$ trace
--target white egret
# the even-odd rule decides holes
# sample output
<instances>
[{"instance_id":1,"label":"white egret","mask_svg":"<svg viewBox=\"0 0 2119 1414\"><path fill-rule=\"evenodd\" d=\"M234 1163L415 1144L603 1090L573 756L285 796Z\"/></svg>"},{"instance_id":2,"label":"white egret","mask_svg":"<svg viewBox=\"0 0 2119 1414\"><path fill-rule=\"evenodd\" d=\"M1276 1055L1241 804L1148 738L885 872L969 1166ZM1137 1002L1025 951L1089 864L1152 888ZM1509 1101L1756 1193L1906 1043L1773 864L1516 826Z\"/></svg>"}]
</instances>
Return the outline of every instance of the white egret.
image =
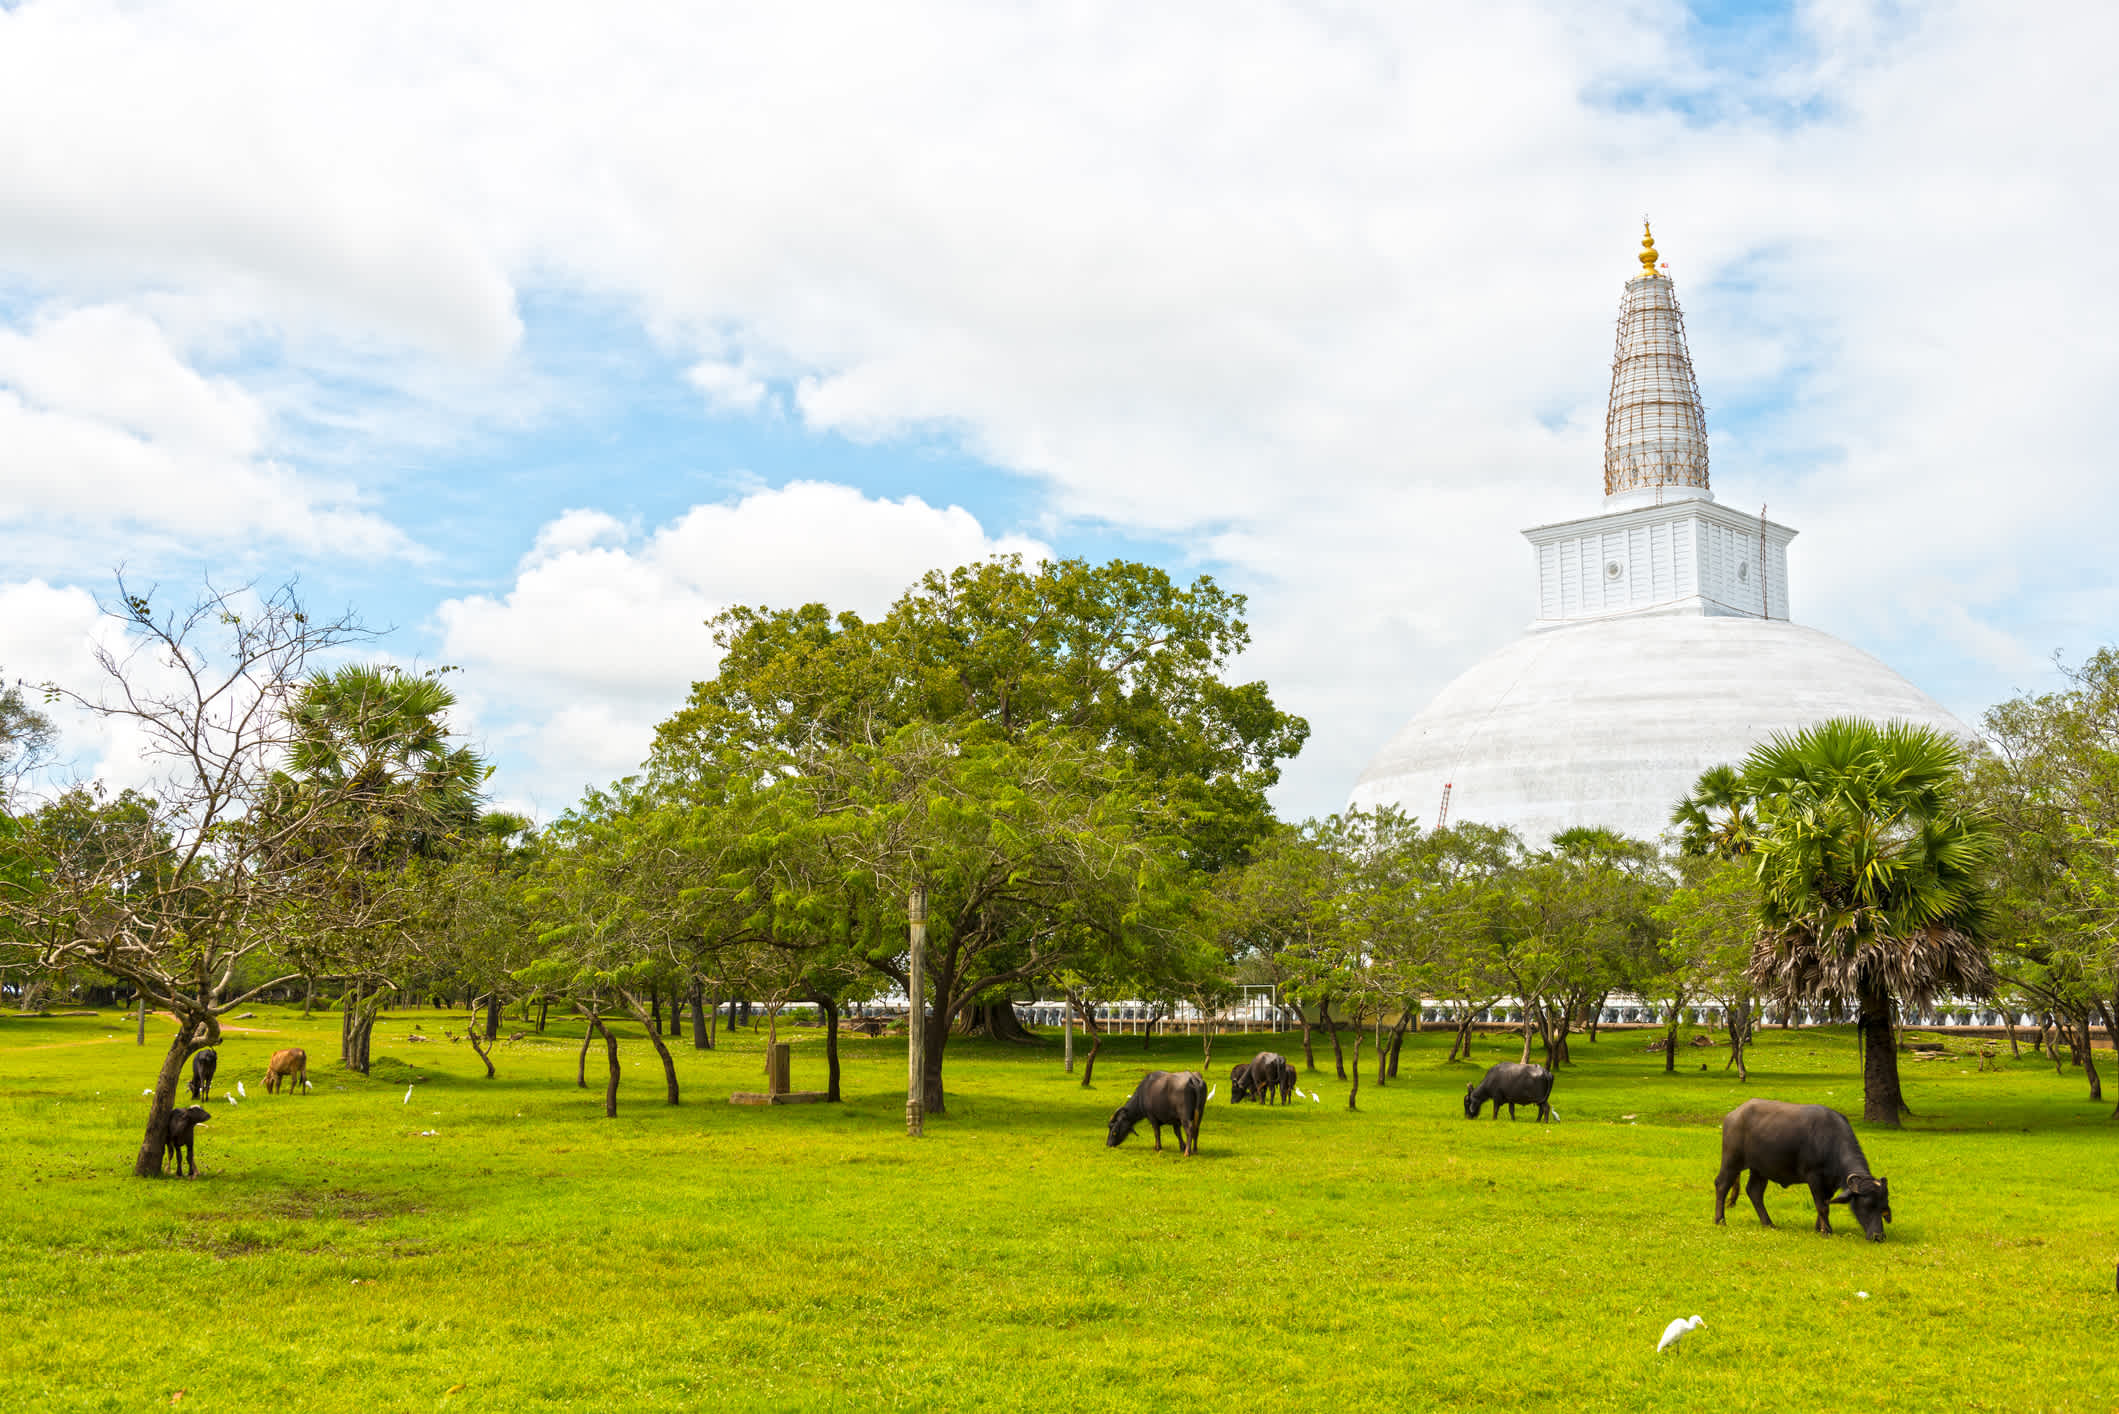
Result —
<instances>
[{"instance_id":1,"label":"white egret","mask_svg":"<svg viewBox=\"0 0 2119 1414\"><path fill-rule=\"evenodd\" d=\"M413 1092L413 1087L409 1085L401 1104L408 1104Z\"/></svg>"},{"instance_id":2,"label":"white egret","mask_svg":"<svg viewBox=\"0 0 2119 1414\"><path fill-rule=\"evenodd\" d=\"M247 1098L247 1090L241 1080L238 1080L237 1093L243 1098Z\"/></svg>"},{"instance_id":3,"label":"white egret","mask_svg":"<svg viewBox=\"0 0 2119 1414\"><path fill-rule=\"evenodd\" d=\"M1689 1318L1680 1318L1672 1321L1666 1328L1656 1348L1660 1352L1676 1344L1692 1331L1703 1326L1705 1322L1697 1314Z\"/></svg>"}]
</instances>

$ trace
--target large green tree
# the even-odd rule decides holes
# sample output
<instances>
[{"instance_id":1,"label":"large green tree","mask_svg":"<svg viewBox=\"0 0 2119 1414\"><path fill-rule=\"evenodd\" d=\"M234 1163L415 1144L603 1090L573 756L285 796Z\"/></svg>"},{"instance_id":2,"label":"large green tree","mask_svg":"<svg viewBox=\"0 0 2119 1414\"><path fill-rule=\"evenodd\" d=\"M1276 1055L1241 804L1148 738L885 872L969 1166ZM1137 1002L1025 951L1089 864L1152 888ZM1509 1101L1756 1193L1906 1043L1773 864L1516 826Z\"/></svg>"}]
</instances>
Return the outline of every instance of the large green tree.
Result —
<instances>
[{"instance_id":1,"label":"large green tree","mask_svg":"<svg viewBox=\"0 0 2119 1414\"><path fill-rule=\"evenodd\" d=\"M1058 731L1122 758L1141 780L1156 782L1156 806L1171 817L1195 866L1211 870L1239 860L1273 821L1266 794L1307 737L1307 723L1276 708L1264 683L1228 681L1227 668L1249 642L1243 599L1203 577L1183 586L1155 567L1115 559L1099 567L1075 558L1027 566L1016 556L926 575L874 622L814 604L789 609L737 608L713 623L723 655L715 678L696 684L687 705L658 728L653 766L658 779L712 788L727 775L839 746L877 746L894 731L914 724L988 725L1007 741Z\"/></svg>"},{"instance_id":2,"label":"large green tree","mask_svg":"<svg viewBox=\"0 0 2119 1414\"><path fill-rule=\"evenodd\" d=\"M2062 1022L2093 1098L2103 1098L2090 1033L2099 1018L2110 1035L2119 1035L2119 649L2106 647L2067 673L2067 685L2056 691L2021 696L1990 710L1983 721L1991 750L1974 769L1981 800L1996 822L2002 848L1996 910L1997 960L2004 986Z\"/></svg>"},{"instance_id":3,"label":"large green tree","mask_svg":"<svg viewBox=\"0 0 2119 1414\"><path fill-rule=\"evenodd\" d=\"M1854 1002L1863 1039L1865 1119L1896 1127L1905 1108L1893 1029L1897 1006L1926 1004L1936 995L1985 996L1994 982L1988 947L1993 924L1989 894L1996 839L1990 823L1967 796L1964 747L1933 727L1839 718L1779 736L1755 749L1742 766L1744 791L1757 803L1760 924L1751 969L1754 982L1787 1001Z\"/></svg>"}]
</instances>

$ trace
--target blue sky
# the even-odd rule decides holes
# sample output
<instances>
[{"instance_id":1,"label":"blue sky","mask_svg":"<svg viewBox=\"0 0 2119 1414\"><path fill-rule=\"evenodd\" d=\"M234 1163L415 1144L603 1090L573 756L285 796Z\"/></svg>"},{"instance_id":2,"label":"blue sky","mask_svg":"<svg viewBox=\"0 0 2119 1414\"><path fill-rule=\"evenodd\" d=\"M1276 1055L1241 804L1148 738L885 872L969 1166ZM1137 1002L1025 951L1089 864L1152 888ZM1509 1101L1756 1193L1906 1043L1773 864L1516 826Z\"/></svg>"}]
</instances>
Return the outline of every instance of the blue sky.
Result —
<instances>
[{"instance_id":1,"label":"blue sky","mask_svg":"<svg viewBox=\"0 0 2119 1414\"><path fill-rule=\"evenodd\" d=\"M1528 561L1516 529L1594 510L1612 318L1645 208L1680 286L1710 417L1717 494L1796 525L1796 615L1875 652L1962 714L2052 679L2048 659L2108 642L2116 593L2100 529L2114 509L2099 407L2116 367L2110 185L2112 17L2099 9L1731 5L1259 6L1235 24L1218 7L914 7L646 8L604 27L539 5L323 16L246 3L106 11L28 0L0 24L0 594L0 669L61 679L84 671L88 600L118 564L176 587L205 575L300 576L312 595L392 626L389 654L461 664L467 728L497 756L496 794L547 814L636 759L648 729L713 662L696 622L725 602L816 597L871 610L930 563L1011 548L1146 559L1251 595L1255 672L1316 727L1281 801L1294 814L1334 809L1367 756L1432 692L1528 617ZM122 746L80 726L75 766L122 777Z\"/></svg>"}]
</instances>

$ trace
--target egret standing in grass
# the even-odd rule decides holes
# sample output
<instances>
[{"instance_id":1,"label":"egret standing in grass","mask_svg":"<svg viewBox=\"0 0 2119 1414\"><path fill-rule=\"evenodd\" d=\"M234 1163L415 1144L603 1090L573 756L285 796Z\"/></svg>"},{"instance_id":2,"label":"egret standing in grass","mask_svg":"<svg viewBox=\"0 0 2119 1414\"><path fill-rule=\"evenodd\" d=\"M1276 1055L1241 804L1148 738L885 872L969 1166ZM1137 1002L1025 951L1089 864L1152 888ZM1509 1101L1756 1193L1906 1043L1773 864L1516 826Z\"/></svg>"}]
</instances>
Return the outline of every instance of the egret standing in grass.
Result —
<instances>
[{"instance_id":1,"label":"egret standing in grass","mask_svg":"<svg viewBox=\"0 0 2119 1414\"><path fill-rule=\"evenodd\" d=\"M1664 1331L1657 1347L1658 1353L1675 1345L1692 1331L1703 1326L1704 1322L1700 1316L1695 1315L1689 1318L1679 1318L1672 1321Z\"/></svg>"}]
</instances>

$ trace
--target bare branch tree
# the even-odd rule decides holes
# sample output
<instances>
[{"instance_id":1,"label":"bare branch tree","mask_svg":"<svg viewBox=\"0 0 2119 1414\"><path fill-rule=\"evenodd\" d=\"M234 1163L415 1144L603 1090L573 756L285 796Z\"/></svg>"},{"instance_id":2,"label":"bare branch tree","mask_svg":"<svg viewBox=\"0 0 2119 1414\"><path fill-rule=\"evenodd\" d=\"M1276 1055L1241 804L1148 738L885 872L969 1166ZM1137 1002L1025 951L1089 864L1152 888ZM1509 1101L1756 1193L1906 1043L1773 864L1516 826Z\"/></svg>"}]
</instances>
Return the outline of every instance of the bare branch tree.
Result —
<instances>
[{"instance_id":1,"label":"bare branch tree","mask_svg":"<svg viewBox=\"0 0 2119 1414\"><path fill-rule=\"evenodd\" d=\"M363 850L353 787L300 786L285 773L296 730L289 711L322 655L372 636L351 614L321 621L307 613L292 581L268 593L208 586L185 606L167 610L118 576L118 601L105 610L125 627L120 641L95 649L104 682L94 693L52 687L48 693L112 722L150 768L151 782L129 798L142 808L125 828L37 829L34 817L21 845L33 866L0 888L0 948L48 973L92 966L132 984L151 1007L172 1013L177 1030L160 1069L134 1172L152 1177L160 1171L162 1136L187 1059L220 1038L219 1017L265 991L321 971L360 972L353 955L397 930L400 903L388 889L353 886L373 862Z\"/></svg>"}]
</instances>

